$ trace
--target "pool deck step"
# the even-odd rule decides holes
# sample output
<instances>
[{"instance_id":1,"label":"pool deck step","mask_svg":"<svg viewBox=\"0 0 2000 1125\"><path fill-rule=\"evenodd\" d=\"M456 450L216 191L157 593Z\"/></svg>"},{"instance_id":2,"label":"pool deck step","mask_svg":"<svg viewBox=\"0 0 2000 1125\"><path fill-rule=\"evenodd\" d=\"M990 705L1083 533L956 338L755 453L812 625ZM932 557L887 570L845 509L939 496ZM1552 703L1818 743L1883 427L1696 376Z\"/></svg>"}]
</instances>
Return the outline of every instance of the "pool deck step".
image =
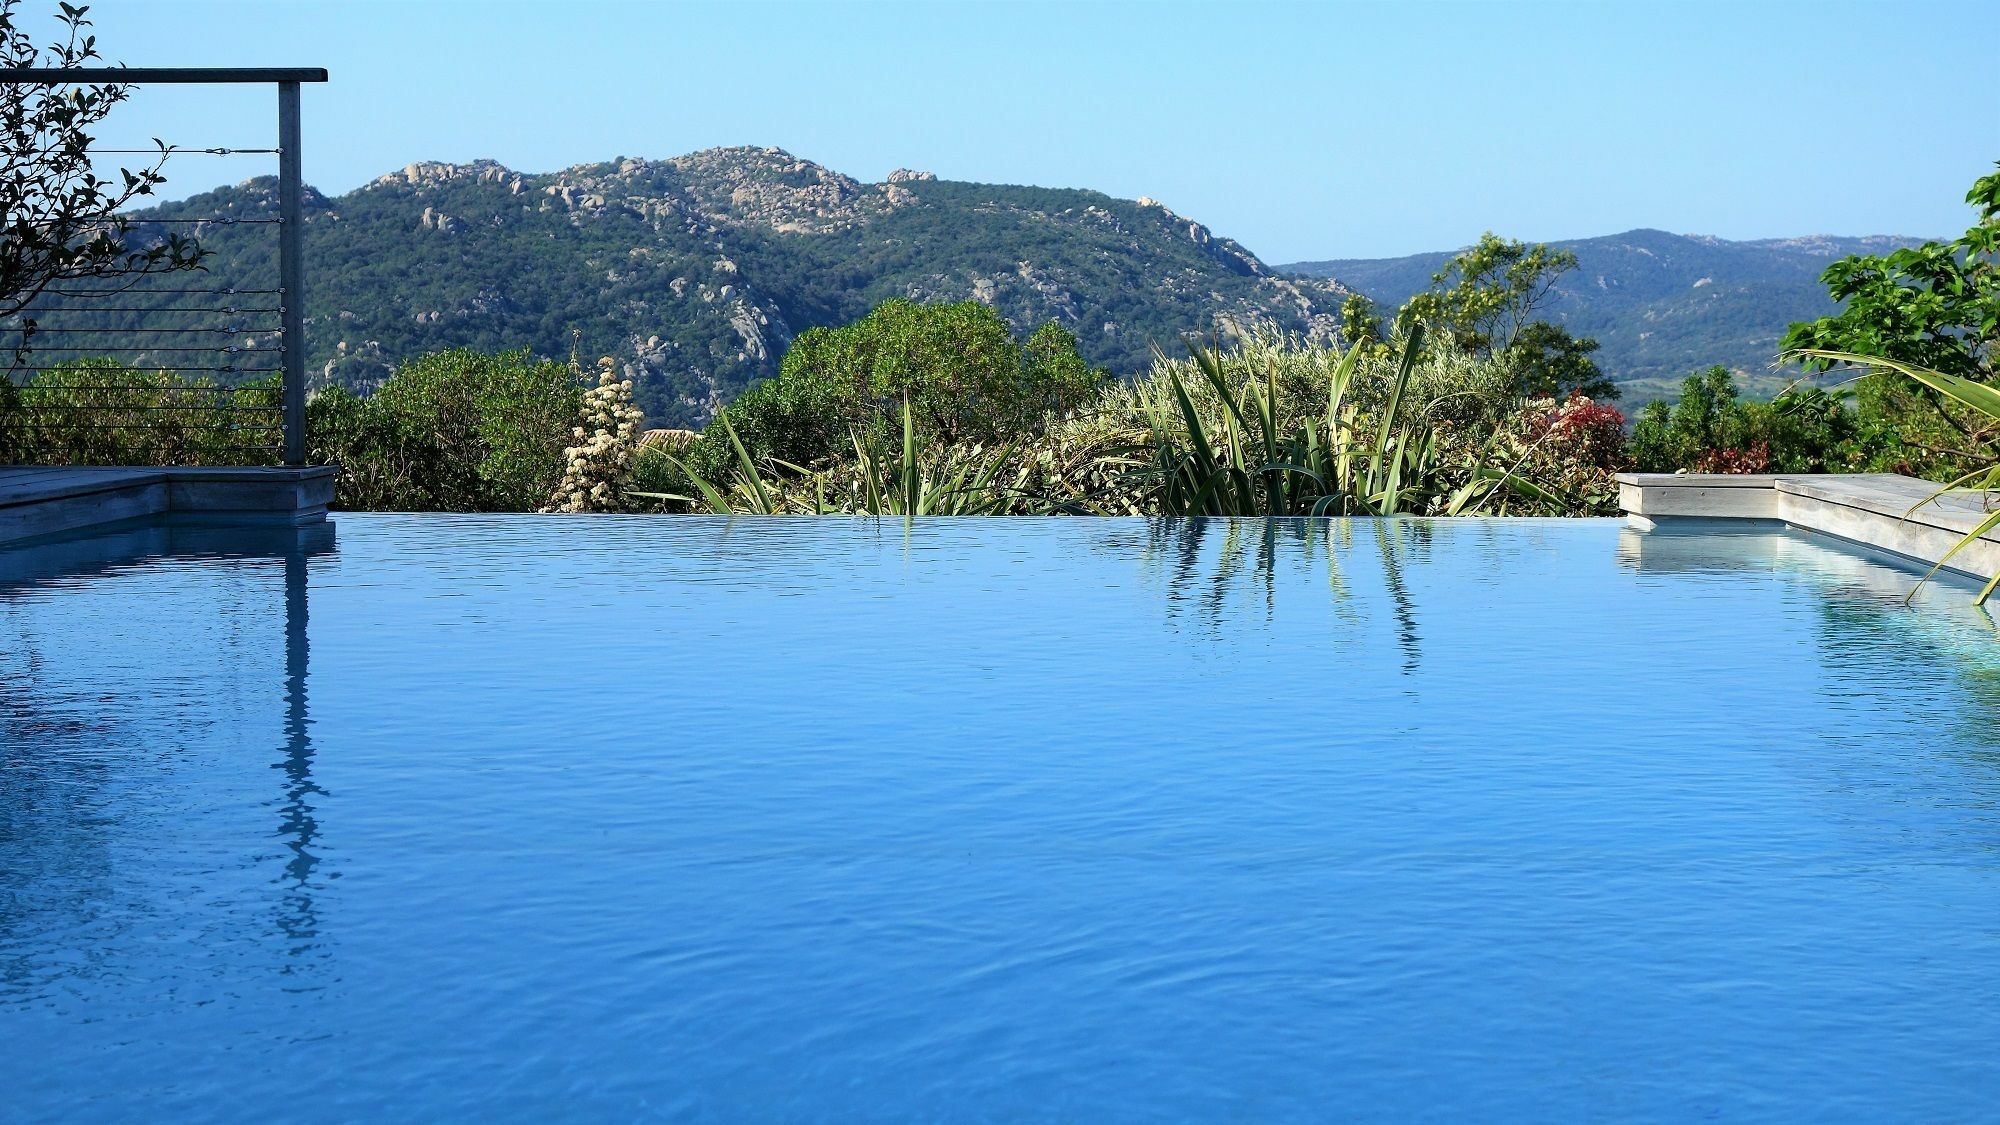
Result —
<instances>
[{"instance_id":1,"label":"pool deck step","mask_svg":"<svg viewBox=\"0 0 2000 1125\"><path fill-rule=\"evenodd\" d=\"M1776 521L1905 557L1928 566L1936 563L1989 514L1983 492L1957 491L1940 495L1935 483L1893 474L1749 475L1626 473L1618 476L1622 509L1642 528L1664 521L1695 519L1736 519ZM1953 557L1947 568L1983 579L2000 571L2000 530L1995 530Z\"/></svg>"},{"instance_id":2,"label":"pool deck step","mask_svg":"<svg viewBox=\"0 0 2000 1125\"><path fill-rule=\"evenodd\" d=\"M324 521L333 494L334 468L84 467L0 466L0 545L105 525L172 514L193 513L212 518L300 526Z\"/></svg>"}]
</instances>

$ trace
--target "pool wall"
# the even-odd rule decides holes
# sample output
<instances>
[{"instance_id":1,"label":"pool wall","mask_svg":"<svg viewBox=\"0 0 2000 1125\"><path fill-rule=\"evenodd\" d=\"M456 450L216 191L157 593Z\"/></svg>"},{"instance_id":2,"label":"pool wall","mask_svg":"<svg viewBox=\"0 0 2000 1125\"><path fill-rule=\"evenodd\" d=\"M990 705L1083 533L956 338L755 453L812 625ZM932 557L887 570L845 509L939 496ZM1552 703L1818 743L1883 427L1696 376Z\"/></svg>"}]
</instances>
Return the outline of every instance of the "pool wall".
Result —
<instances>
[{"instance_id":1,"label":"pool wall","mask_svg":"<svg viewBox=\"0 0 2000 1125\"><path fill-rule=\"evenodd\" d=\"M299 526L323 522L334 495L334 467L281 468L259 467L187 467L155 468L0 466L0 544L173 514L197 514L208 520L244 521Z\"/></svg>"},{"instance_id":2,"label":"pool wall","mask_svg":"<svg viewBox=\"0 0 2000 1125\"><path fill-rule=\"evenodd\" d=\"M1938 563L1988 515L1983 493L1961 491L1940 495L1936 483L1893 474L1756 475L1619 473L1621 507L1642 531L1665 521L1722 519L1772 521L1834 537L1930 565ZM1946 568L1981 579L2000 571L2000 537L1991 532L1953 557Z\"/></svg>"}]
</instances>

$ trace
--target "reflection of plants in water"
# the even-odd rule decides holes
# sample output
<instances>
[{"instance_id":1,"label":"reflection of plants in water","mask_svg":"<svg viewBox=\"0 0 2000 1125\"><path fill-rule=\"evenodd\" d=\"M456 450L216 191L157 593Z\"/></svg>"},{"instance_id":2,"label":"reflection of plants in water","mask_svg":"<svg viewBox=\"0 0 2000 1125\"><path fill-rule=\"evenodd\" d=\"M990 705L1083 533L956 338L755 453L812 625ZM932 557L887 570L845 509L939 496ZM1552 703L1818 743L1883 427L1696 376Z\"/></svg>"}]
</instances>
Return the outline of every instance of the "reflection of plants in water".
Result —
<instances>
[{"instance_id":1,"label":"reflection of plants in water","mask_svg":"<svg viewBox=\"0 0 2000 1125\"><path fill-rule=\"evenodd\" d=\"M146 916L117 908L122 896L149 893L119 870L120 832L148 832L151 821L173 812L158 805L169 793L149 791L145 778L185 756L176 751L206 750L234 740L200 707L173 708L158 691L132 692L115 679L91 678L94 668L43 628L65 595L38 578L0 585L0 995L28 995L52 976L90 975L94 962L50 961L51 944L87 930L101 947L126 921ZM268 764L284 776L280 790L268 804L278 812L275 833L285 850L283 867L274 876L272 934L281 940L287 974L299 968L299 957L320 948L317 799L325 793L314 779L305 686L308 667L306 550L292 549L283 553L284 709L277 759ZM253 677L270 672L241 662L248 655L238 642L261 631L268 637L274 606L257 595L269 585L234 586L225 620L231 673ZM122 555L116 565L55 562L67 582L120 579L103 576L153 554ZM187 753L190 761L227 765L211 753ZM242 564L251 573L273 562L268 556ZM229 684L210 684L212 694L226 694ZM22 599L55 599L36 608ZM113 542L99 545L105 553L119 550Z\"/></svg>"},{"instance_id":2,"label":"reflection of plants in water","mask_svg":"<svg viewBox=\"0 0 2000 1125\"><path fill-rule=\"evenodd\" d=\"M1408 529L1406 534L1393 535L1383 520L1374 520L1373 524L1382 562L1385 583L1397 623L1397 641L1403 655L1403 671L1413 673L1420 662L1421 652L1414 602L1405 583L1403 552L1414 542L1416 550L1427 550L1431 540L1431 529L1426 521L1398 521L1399 529Z\"/></svg>"},{"instance_id":3,"label":"reflection of plants in water","mask_svg":"<svg viewBox=\"0 0 2000 1125\"><path fill-rule=\"evenodd\" d=\"M2000 649L1995 649L1995 620L1981 607L1966 607L1956 589L1913 607L1862 592L1831 592L1819 601L1819 641L1824 665L1833 681L1830 693L1848 704L1858 697L1877 696L1884 708L1901 711L1911 706L1912 682L1921 694L1940 693L1954 686L1965 698L1936 704L1936 722L1950 726L1959 740L2000 751L2000 728L1992 720L2000 711ZM1912 668L1925 670L1914 682ZM1991 760L2000 766L2000 753Z\"/></svg>"},{"instance_id":4,"label":"reflection of plants in water","mask_svg":"<svg viewBox=\"0 0 2000 1125\"><path fill-rule=\"evenodd\" d=\"M1206 630L1221 636L1240 623L1246 594L1261 603L1266 625L1277 618L1281 567L1326 567L1327 605L1338 620L1351 627L1360 627L1367 618L1368 600L1351 571L1359 559L1354 549L1357 528L1368 528L1380 563L1380 578L1405 672L1415 672L1421 657L1416 604L1405 575L1409 562L1428 550L1433 531L1424 520L1313 518L1238 519L1193 517L1149 519L1146 556L1165 565L1168 620L1177 621L1190 609Z\"/></svg>"}]
</instances>

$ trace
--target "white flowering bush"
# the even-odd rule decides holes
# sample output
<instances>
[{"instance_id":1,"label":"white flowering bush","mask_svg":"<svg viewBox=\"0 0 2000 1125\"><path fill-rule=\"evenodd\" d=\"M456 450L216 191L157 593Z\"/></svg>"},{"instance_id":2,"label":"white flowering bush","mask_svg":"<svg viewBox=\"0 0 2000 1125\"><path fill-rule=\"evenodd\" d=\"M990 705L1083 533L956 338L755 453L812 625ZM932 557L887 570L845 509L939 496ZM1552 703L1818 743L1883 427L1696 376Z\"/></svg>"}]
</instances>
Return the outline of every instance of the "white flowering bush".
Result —
<instances>
[{"instance_id":1,"label":"white flowering bush","mask_svg":"<svg viewBox=\"0 0 2000 1125\"><path fill-rule=\"evenodd\" d=\"M544 512L599 512L623 510L625 504L624 489L630 478L639 446L639 427L643 414L632 402L632 381L618 378L612 358L600 358L597 386L585 390L581 423L571 430L575 443L564 451L564 476Z\"/></svg>"}]
</instances>

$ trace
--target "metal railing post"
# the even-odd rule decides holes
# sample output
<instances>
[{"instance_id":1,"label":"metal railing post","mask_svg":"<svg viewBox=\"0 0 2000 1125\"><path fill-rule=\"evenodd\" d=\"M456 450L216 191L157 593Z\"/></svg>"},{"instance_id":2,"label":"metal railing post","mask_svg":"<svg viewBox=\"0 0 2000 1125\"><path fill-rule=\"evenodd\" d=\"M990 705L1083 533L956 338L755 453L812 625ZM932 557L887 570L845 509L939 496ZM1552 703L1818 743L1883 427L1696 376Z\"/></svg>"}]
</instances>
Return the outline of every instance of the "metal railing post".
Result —
<instances>
[{"instance_id":1,"label":"metal railing post","mask_svg":"<svg viewBox=\"0 0 2000 1125\"><path fill-rule=\"evenodd\" d=\"M300 111L300 84L296 81L282 81L278 84L279 140L280 257L279 302L281 309L284 461L287 466L304 466L306 458L305 437L305 304L303 284L303 218Z\"/></svg>"}]
</instances>

